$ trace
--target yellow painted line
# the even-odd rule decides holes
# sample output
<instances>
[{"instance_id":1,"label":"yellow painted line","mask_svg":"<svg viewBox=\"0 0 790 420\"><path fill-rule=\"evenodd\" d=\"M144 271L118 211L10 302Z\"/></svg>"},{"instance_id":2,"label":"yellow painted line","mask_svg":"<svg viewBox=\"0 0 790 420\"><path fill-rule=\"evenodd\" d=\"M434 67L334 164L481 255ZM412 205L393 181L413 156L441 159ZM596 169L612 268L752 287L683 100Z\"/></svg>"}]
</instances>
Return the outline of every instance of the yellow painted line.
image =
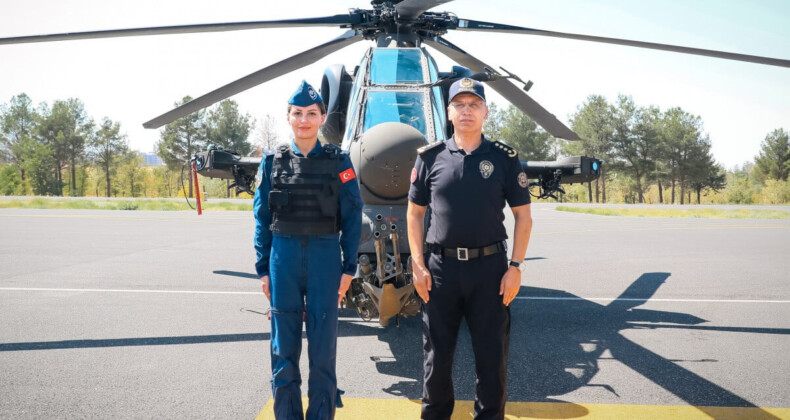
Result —
<instances>
[{"instance_id":1,"label":"yellow painted line","mask_svg":"<svg viewBox=\"0 0 790 420\"><path fill-rule=\"evenodd\" d=\"M694 420L726 419L730 420L777 419L790 420L790 408L726 407L667 406L657 405L574 404L570 403L527 402L507 402L505 416L506 420L549 419L574 419L579 418L597 420L662 420L671 419ZM420 418L420 400L343 398L344 407L336 410L335 420L399 420ZM473 401L456 401L452 420L467 420L473 418ZM273 409L273 400L270 399L254 420L274 420ZM303 407L307 407L307 399L303 397Z\"/></svg>"}]
</instances>

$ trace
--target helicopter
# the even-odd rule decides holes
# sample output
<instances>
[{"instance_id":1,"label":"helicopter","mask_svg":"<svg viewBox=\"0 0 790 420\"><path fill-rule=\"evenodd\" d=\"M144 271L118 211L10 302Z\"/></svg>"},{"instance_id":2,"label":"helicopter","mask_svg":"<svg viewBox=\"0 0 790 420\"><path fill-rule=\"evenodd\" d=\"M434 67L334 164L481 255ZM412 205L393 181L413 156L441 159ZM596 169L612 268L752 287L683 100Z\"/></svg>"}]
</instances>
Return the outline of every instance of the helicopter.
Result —
<instances>
[{"instance_id":1,"label":"helicopter","mask_svg":"<svg viewBox=\"0 0 790 420\"><path fill-rule=\"evenodd\" d=\"M789 60L662 44L551 31L459 18L452 13L428 11L451 0L410 0L390 1L372 0L369 9L351 9L345 14L297 19L154 27L2 38L0 44L5 44L116 37L298 27L336 27L346 31L334 39L280 61L223 86L144 123L144 127L155 129L236 94L301 68L327 55L358 42L369 41L373 43L354 69L339 65L328 66L321 79L320 92L329 113L321 133L326 141L338 145L350 155L357 172L364 203L362 236L358 254L359 268L345 299L346 305L356 310L364 320L378 317L380 325L387 325L390 319L413 315L419 311L419 303L412 286L405 220L409 174L419 147L450 138L453 130L444 113L449 85L465 76L481 81L526 114L553 136L576 141L579 136L528 95L532 83L500 67L489 65L450 42L444 35L452 31L505 33L511 35L537 35L669 51L786 67L790 67ZM600 175L601 161L590 157L576 156L550 162L521 162L525 172L539 190L538 197L550 197L562 190L561 184L592 181ZM237 189L252 193L260 158L247 157L217 148L211 148L192 157L198 173L206 176L233 180ZM450 69L440 69L426 47L432 48L458 64Z\"/></svg>"}]
</instances>

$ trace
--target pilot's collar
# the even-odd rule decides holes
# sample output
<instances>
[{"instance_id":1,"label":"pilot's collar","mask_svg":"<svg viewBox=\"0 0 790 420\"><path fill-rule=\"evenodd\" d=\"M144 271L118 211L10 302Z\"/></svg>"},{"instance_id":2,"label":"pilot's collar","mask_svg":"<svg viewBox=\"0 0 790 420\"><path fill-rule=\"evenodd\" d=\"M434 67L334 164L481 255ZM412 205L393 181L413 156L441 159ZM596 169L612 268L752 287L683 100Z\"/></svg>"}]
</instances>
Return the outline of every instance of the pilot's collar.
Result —
<instances>
[{"instance_id":1,"label":"pilot's collar","mask_svg":"<svg viewBox=\"0 0 790 420\"><path fill-rule=\"evenodd\" d=\"M322 147L320 141L319 142L316 138L315 145L308 153L308 156L313 155L322 151ZM292 150L297 156L301 156L304 157L295 143L295 140L292 138L291 144Z\"/></svg>"}]
</instances>

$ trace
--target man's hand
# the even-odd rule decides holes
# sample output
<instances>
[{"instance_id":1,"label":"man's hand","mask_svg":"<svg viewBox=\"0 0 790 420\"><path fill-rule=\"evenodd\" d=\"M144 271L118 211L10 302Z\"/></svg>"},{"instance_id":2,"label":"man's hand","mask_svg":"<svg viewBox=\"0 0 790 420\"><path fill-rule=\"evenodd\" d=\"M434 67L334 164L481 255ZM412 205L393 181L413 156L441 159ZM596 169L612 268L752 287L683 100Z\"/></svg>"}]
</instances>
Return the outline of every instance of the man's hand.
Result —
<instances>
[{"instance_id":1,"label":"man's hand","mask_svg":"<svg viewBox=\"0 0 790 420\"><path fill-rule=\"evenodd\" d=\"M503 302L507 307L511 303L516 296L521 286L521 271L514 267L509 266L501 281L499 294L503 296Z\"/></svg>"},{"instance_id":2,"label":"man's hand","mask_svg":"<svg viewBox=\"0 0 790 420\"><path fill-rule=\"evenodd\" d=\"M412 264L413 272L413 282L416 292L426 304L430 300L429 293L432 288L432 278L429 271L424 264L419 264L413 260Z\"/></svg>"},{"instance_id":3,"label":"man's hand","mask_svg":"<svg viewBox=\"0 0 790 420\"><path fill-rule=\"evenodd\" d=\"M271 301L270 288L270 279L268 275L260 277L262 290L268 300Z\"/></svg>"},{"instance_id":4,"label":"man's hand","mask_svg":"<svg viewBox=\"0 0 790 420\"><path fill-rule=\"evenodd\" d=\"M348 274L342 274L340 284L338 291L338 306L339 306L348 289L353 278L353 276Z\"/></svg>"}]
</instances>

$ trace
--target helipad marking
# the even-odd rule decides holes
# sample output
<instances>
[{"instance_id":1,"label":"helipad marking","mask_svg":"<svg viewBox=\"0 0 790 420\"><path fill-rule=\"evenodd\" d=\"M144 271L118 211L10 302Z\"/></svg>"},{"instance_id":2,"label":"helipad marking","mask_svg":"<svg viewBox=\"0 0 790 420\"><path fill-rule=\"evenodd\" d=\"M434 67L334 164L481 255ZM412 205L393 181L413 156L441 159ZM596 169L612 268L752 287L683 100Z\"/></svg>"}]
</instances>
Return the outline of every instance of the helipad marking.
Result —
<instances>
[{"instance_id":1,"label":"helipad marking","mask_svg":"<svg viewBox=\"0 0 790 420\"><path fill-rule=\"evenodd\" d=\"M710 420L711 418L735 420L744 419L790 419L790 408L730 407L714 407L643 405L586 404L536 402L507 402L505 416L506 420L549 419L564 419L579 418L595 420L659 420L672 419L695 420ZM420 400L343 398L344 407L336 409L336 420L391 420L420 419ZM473 401L456 401L452 420L467 420L473 417ZM274 420L273 409L273 400L270 399L254 420ZM307 407L307 399L303 397L303 407Z\"/></svg>"}]
</instances>

